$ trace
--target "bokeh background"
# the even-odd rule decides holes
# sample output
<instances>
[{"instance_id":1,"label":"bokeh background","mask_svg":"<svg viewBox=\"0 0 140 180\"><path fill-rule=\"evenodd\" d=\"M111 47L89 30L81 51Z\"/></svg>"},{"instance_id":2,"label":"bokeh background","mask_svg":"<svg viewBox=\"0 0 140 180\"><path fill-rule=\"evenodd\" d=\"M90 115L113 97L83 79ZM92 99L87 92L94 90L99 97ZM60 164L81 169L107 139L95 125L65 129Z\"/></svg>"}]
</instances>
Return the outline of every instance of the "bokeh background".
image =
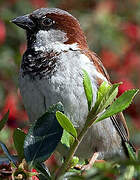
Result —
<instances>
[{"instance_id":1,"label":"bokeh background","mask_svg":"<svg viewBox=\"0 0 140 180\"><path fill-rule=\"evenodd\" d=\"M12 140L12 134L14 129L18 127L23 128L26 130L28 119L24 109L18 88L18 74L22 55L26 48L26 39L24 31L10 22L10 20L16 17L30 12L35 9L42 7L57 7L68 11L78 18L83 29L87 37L87 40L90 48L100 56L104 65L107 69L111 77L112 82L123 82L119 90L119 95L126 90L134 88L140 88L140 15L140 0L118 0L68 0L53 0L49 1L45 0L0 0L0 119L9 108L10 114L7 126L0 132L0 140L4 141L11 151L14 151ZM140 92L134 100L134 103L125 111L125 115L129 128L132 142L139 148L140 146ZM2 153L1 149L0 153Z\"/></svg>"}]
</instances>

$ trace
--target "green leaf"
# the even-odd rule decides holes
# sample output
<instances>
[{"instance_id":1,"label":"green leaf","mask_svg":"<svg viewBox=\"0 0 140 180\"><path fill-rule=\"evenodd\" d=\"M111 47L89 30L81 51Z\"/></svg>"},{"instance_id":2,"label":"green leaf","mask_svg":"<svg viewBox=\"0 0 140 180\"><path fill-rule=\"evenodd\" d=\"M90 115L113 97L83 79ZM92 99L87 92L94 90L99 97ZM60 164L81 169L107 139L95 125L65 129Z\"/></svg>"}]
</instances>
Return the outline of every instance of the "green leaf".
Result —
<instances>
[{"instance_id":1,"label":"green leaf","mask_svg":"<svg viewBox=\"0 0 140 180\"><path fill-rule=\"evenodd\" d=\"M71 135L65 130L64 129L63 134L61 139L61 143L64 144L69 148L70 146L69 139Z\"/></svg>"},{"instance_id":2,"label":"green leaf","mask_svg":"<svg viewBox=\"0 0 140 180\"><path fill-rule=\"evenodd\" d=\"M88 104L88 109L90 112L91 108L93 99L93 95L92 86L90 78L88 74L84 69L83 71L83 75L84 73L83 78L83 83L86 96Z\"/></svg>"},{"instance_id":3,"label":"green leaf","mask_svg":"<svg viewBox=\"0 0 140 180\"><path fill-rule=\"evenodd\" d=\"M95 104L91 111L89 113L87 119L87 123L92 124L92 123L100 112L101 112L106 108L113 102L116 97L118 93L118 87L120 84L121 83L113 84L112 86L107 82L103 82L99 88L98 92L97 93L97 99Z\"/></svg>"},{"instance_id":4,"label":"green leaf","mask_svg":"<svg viewBox=\"0 0 140 180\"><path fill-rule=\"evenodd\" d=\"M58 121L62 127L64 129L75 138L77 138L77 132L75 128L70 120L66 115L59 111L56 112L56 117Z\"/></svg>"},{"instance_id":5,"label":"green leaf","mask_svg":"<svg viewBox=\"0 0 140 180\"><path fill-rule=\"evenodd\" d=\"M116 97L118 93L118 88L120 84L113 84L112 86L108 86L106 90L106 92L104 95L103 93L103 97L98 107L97 112L97 113L101 112L106 108L113 102Z\"/></svg>"},{"instance_id":6,"label":"green leaf","mask_svg":"<svg viewBox=\"0 0 140 180\"><path fill-rule=\"evenodd\" d=\"M0 132L2 130L8 120L9 114L9 109L8 111L1 120L0 123Z\"/></svg>"},{"instance_id":7,"label":"green leaf","mask_svg":"<svg viewBox=\"0 0 140 180\"><path fill-rule=\"evenodd\" d=\"M32 165L36 164L37 163L43 162L48 159L53 152L60 141L63 133L63 129L57 120L56 115L56 111L62 111L63 113L63 106L61 103L57 103L49 108L46 113L45 113L38 119L34 122L30 128L28 133L26 136L24 143L24 154L26 161Z\"/></svg>"},{"instance_id":8,"label":"green leaf","mask_svg":"<svg viewBox=\"0 0 140 180\"><path fill-rule=\"evenodd\" d=\"M24 152L23 145L24 147L24 142L26 135L21 129L17 128L17 130L16 128L13 135L13 139L16 150L21 161L24 157Z\"/></svg>"},{"instance_id":9,"label":"green leaf","mask_svg":"<svg viewBox=\"0 0 140 180\"><path fill-rule=\"evenodd\" d=\"M96 109L93 111L97 114L101 112L113 102L116 97L118 93L118 86L121 84L116 83L118 84L113 84L112 86L108 84L110 83L107 82L103 82L99 88L98 92L97 93L97 101L96 101L94 109Z\"/></svg>"},{"instance_id":10,"label":"green leaf","mask_svg":"<svg viewBox=\"0 0 140 180\"><path fill-rule=\"evenodd\" d=\"M132 100L136 94L137 94L139 90L135 89L131 89L133 90L129 90L125 92L118 98L117 99L117 100L113 102L111 106L107 109L106 110L103 114L94 121L94 124L113 115L123 111L125 109L131 104Z\"/></svg>"},{"instance_id":11,"label":"green leaf","mask_svg":"<svg viewBox=\"0 0 140 180\"><path fill-rule=\"evenodd\" d=\"M70 146L74 141L74 140L73 136L69 134L65 129L63 132L63 134L61 139L61 143L64 144L69 148Z\"/></svg>"},{"instance_id":12,"label":"green leaf","mask_svg":"<svg viewBox=\"0 0 140 180\"><path fill-rule=\"evenodd\" d=\"M134 177L135 171L135 167L131 165L129 166L127 166L124 174L122 178L125 180L132 180Z\"/></svg>"},{"instance_id":13,"label":"green leaf","mask_svg":"<svg viewBox=\"0 0 140 180\"><path fill-rule=\"evenodd\" d=\"M103 99L106 99L106 95L109 90L111 87L108 82L106 82L104 81L100 86L97 93L97 98L94 106L91 111L91 113L96 114L94 113L98 114L97 110L97 108L99 112L99 105L102 106L100 105Z\"/></svg>"},{"instance_id":14,"label":"green leaf","mask_svg":"<svg viewBox=\"0 0 140 180\"><path fill-rule=\"evenodd\" d=\"M79 162L79 158L77 156L73 156L72 160L70 162L70 166L71 168L75 167L78 163Z\"/></svg>"},{"instance_id":15,"label":"green leaf","mask_svg":"<svg viewBox=\"0 0 140 180\"><path fill-rule=\"evenodd\" d=\"M136 161L137 159L136 154L133 149L128 142L125 142L125 145L128 151L128 152L130 159Z\"/></svg>"},{"instance_id":16,"label":"green leaf","mask_svg":"<svg viewBox=\"0 0 140 180\"><path fill-rule=\"evenodd\" d=\"M97 93L97 102L99 102L100 103L104 96L105 95L106 95L109 90L111 87L111 86L108 82L104 81L100 86Z\"/></svg>"},{"instance_id":17,"label":"green leaf","mask_svg":"<svg viewBox=\"0 0 140 180\"><path fill-rule=\"evenodd\" d=\"M39 174L36 172L29 172L27 171L26 173L27 177L37 176Z\"/></svg>"}]
</instances>

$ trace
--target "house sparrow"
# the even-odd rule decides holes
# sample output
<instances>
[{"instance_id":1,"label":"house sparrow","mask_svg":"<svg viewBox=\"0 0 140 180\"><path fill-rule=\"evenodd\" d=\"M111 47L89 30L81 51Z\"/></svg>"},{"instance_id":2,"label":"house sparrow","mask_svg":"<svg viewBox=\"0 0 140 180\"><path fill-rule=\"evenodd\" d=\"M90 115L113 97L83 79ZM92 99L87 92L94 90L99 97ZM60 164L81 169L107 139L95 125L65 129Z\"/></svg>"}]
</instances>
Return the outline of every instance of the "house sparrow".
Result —
<instances>
[{"instance_id":1,"label":"house sparrow","mask_svg":"<svg viewBox=\"0 0 140 180\"><path fill-rule=\"evenodd\" d=\"M83 85L83 69L85 69L88 73L92 83L93 95L93 107L95 103L98 89L103 81L110 82L109 76L108 75L98 56L93 52L89 50L85 36L77 19L67 12L63 10L55 8L42 8L34 11L30 14L18 17L12 21L14 23L18 26L26 30L27 40L27 49L24 54L22 60L19 78L19 85L24 105L29 117L30 121L33 122L46 112L46 110L52 105L62 101L65 113L70 119L79 132L84 125L88 112L88 106ZM99 152L100 159L108 159L114 157L126 158L127 154L125 149L124 142L129 142L129 135L126 123L122 113L106 119L92 126L88 131L79 146L76 152L76 155L82 158L91 158L94 152Z\"/></svg>"}]
</instances>

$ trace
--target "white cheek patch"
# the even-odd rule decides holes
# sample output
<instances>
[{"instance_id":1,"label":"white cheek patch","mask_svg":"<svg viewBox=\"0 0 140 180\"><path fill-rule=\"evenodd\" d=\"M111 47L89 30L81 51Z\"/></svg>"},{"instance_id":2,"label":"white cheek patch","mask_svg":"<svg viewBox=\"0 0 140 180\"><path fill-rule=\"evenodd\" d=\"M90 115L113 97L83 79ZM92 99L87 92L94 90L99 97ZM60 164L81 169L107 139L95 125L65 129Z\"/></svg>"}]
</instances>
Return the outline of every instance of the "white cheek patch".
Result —
<instances>
[{"instance_id":1,"label":"white cheek patch","mask_svg":"<svg viewBox=\"0 0 140 180\"><path fill-rule=\"evenodd\" d=\"M40 30L36 35L36 40L34 46L35 51L51 52L52 50L59 53L59 52L71 49L76 50L78 50L79 49L77 43L69 44L64 44L68 39L68 38L65 32L64 32L60 30L53 30L53 29L48 31Z\"/></svg>"},{"instance_id":2,"label":"white cheek patch","mask_svg":"<svg viewBox=\"0 0 140 180\"><path fill-rule=\"evenodd\" d=\"M59 42L66 42L68 39L65 32L64 32L60 30L56 30L52 29L47 31L43 30L40 30L36 35L36 42L39 43L43 43L48 42L46 43L50 42L49 43L58 41Z\"/></svg>"}]
</instances>

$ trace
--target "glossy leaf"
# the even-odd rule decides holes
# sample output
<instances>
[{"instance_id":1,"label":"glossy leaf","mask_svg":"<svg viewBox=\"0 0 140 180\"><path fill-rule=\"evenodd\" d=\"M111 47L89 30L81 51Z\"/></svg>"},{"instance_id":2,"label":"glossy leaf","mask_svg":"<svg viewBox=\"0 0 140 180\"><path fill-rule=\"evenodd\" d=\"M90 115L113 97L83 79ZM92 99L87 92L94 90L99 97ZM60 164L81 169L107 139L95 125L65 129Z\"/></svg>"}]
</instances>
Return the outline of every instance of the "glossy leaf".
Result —
<instances>
[{"instance_id":1,"label":"glossy leaf","mask_svg":"<svg viewBox=\"0 0 140 180\"><path fill-rule=\"evenodd\" d=\"M17 162L17 158L16 160L15 157L11 155L8 149L4 143L0 141L0 145L5 154L10 161L13 162L13 163L15 166Z\"/></svg>"},{"instance_id":2,"label":"glossy leaf","mask_svg":"<svg viewBox=\"0 0 140 180\"><path fill-rule=\"evenodd\" d=\"M34 168L39 172L38 178L39 176L39 180L51 180L51 176L49 170L45 165L44 163L38 163L34 164Z\"/></svg>"},{"instance_id":3,"label":"glossy leaf","mask_svg":"<svg viewBox=\"0 0 140 180\"><path fill-rule=\"evenodd\" d=\"M86 96L88 104L88 109L90 112L91 108L93 99L93 95L92 86L90 78L88 74L84 69L83 71L83 75L84 73L83 78L83 83Z\"/></svg>"},{"instance_id":4,"label":"glossy leaf","mask_svg":"<svg viewBox=\"0 0 140 180\"><path fill-rule=\"evenodd\" d=\"M63 132L63 134L61 139L61 143L65 145L69 148L70 146L74 141L74 140L73 136L69 134L65 129Z\"/></svg>"},{"instance_id":5,"label":"glossy leaf","mask_svg":"<svg viewBox=\"0 0 140 180\"><path fill-rule=\"evenodd\" d=\"M138 90L136 89L132 89L134 90L129 90L125 92L119 97L118 97L116 101L113 102L111 106L107 109L106 110L103 114L94 121L94 124L113 115L123 111L125 109L131 104L132 100L134 97L138 92Z\"/></svg>"},{"instance_id":6,"label":"glossy leaf","mask_svg":"<svg viewBox=\"0 0 140 180\"><path fill-rule=\"evenodd\" d=\"M101 112L106 108L113 102L116 97L118 93L118 88L120 84L113 84L111 87L110 85L108 89L106 89L106 93L102 95L104 96L103 97L101 101L97 110L97 113Z\"/></svg>"},{"instance_id":7,"label":"glossy leaf","mask_svg":"<svg viewBox=\"0 0 140 180\"><path fill-rule=\"evenodd\" d=\"M79 162L79 158L75 156L74 155L70 163L71 168L75 167L78 163Z\"/></svg>"},{"instance_id":8,"label":"glossy leaf","mask_svg":"<svg viewBox=\"0 0 140 180\"><path fill-rule=\"evenodd\" d=\"M14 155L9 155L11 156L10 159L6 156L4 157L5 156L0 157L0 166L3 164L9 166L11 162L11 158L13 162L14 161L15 164L19 163L18 162L18 156ZM14 166L15 166L15 165L14 164Z\"/></svg>"},{"instance_id":9,"label":"glossy leaf","mask_svg":"<svg viewBox=\"0 0 140 180\"><path fill-rule=\"evenodd\" d=\"M34 164L45 161L52 153L55 149L58 143L61 139L63 131L63 129L58 122L56 118L56 111L58 111L58 110L63 112L63 107L61 103L57 103L57 104L50 107L46 113L35 122L29 130L24 142L24 152L25 158L28 163Z\"/></svg>"},{"instance_id":10,"label":"glossy leaf","mask_svg":"<svg viewBox=\"0 0 140 180\"><path fill-rule=\"evenodd\" d=\"M71 135L65 130L64 129L63 134L61 139L61 143L65 145L69 148L70 146L69 139Z\"/></svg>"},{"instance_id":11,"label":"glossy leaf","mask_svg":"<svg viewBox=\"0 0 140 180\"><path fill-rule=\"evenodd\" d=\"M98 92L97 93L97 99L95 104L91 111L89 113L87 119L87 123L93 124L92 123L95 119L97 115L110 105L114 100L116 97L118 93L118 87L120 84L121 83L113 84L111 87L107 82L103 82L99 88Z\"/></svg>"},{"instance_id":12,"label":"glossy leaf","mask_svg":"<svg viewBox=\"0 0 140 180\"><path fill-rule=\"evenodd\" d=\"M103 98L106 99L107 94L109 90L111 87L108 82L106 82L104 81L100 86L97 93L97 98L94 106L90 112L90 116L93 115L93 116L99 112L99 104L100 106L101 108L101 105L100 105L103 99ZM98 112L97 110L98 108Z\"/></svg>"},{"instance_id":13,"label":"glossy leaf","mask_svg":"<svg viewBox=\"0 0 140 180\"><path fill-rule=\"evenodd\" d=\"M66 115L59 111L57 111L56 114L57 119L60 124L62 127L64 129L69 133L75 138L77 138L77 132L75 128L70 120Z\"/></svg>"},{"instance_id":14,"label":"glossy leaf","mask_svg":"<svg viewBox=\"0 0 140 180\"><path fill-rule=\"evenodd\" d=\"M122 178L122 179L127 180L132 180L134 176L135 172L135 170L134 166L130 166L132 165L128 166L127 166L124 174Z\"/></svg>"},{"instance_id":15,"label":"glossy leaf","mask_svg":"<svg viewBox=\"0 0 140 180\"><path fill-rule=\"evenodd\" d=\"M16 150L21 161L24 157L24 152L23 145L24 147L24 142L26 135L21 129L17 128L17 130L16 128L13 135L13 139Z\"/></svg>"},{"instance_id":16,"label":"glossy leaf","mask_svg":"<svg viewBox=\"0 0 140 180\"><path fill-rule=\"evenodd\" d=\"M104 81L103 81L98 90L97 95L97 100L96 101L100 103L103 98L107 93L110 89L111 87L111 86L108 82Z\"/></svg>"},{"instance_id":17,"label":"glossy leaf","mask_svg":"<svg viewBox=\"0 0 140 180\"><path fill-rule=\"evenodd\" d=\"M8 120L9 114L9 109L8 111L1 120L0 123L0 132L2 130Z\"/></svg>"}]
</instances>

